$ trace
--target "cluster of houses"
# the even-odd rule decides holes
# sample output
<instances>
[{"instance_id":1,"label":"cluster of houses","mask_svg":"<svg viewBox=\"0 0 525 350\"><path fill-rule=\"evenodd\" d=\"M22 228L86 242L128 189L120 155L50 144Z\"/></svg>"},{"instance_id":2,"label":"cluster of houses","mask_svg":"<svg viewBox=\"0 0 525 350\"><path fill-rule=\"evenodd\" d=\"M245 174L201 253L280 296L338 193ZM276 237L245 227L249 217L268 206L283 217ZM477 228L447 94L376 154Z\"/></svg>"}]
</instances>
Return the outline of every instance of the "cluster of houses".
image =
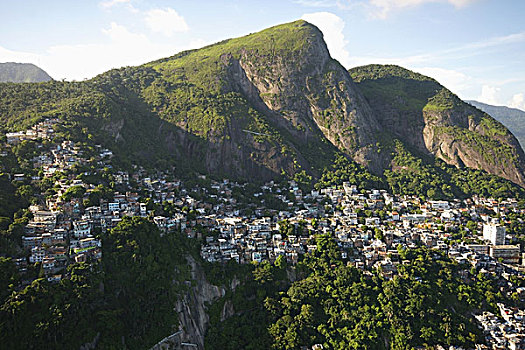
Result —
<instances>
[{"instance_id":1,"label":"cluster of houses","mask_svg":"<svg viewBox=\"0 0 525 350\"><path fill-rule=\"evenodd\" d=\"M510 349L512 350L525 349L525 311L515 308L508 307L501 303L498 303L499 317L488 311L483 312L475 316L482 328L486 337L487 341L492 347L483 346L479 349Z\"/></svg>"},{"instance_id":2,"label":"cluster of houses","mask_svg":"<svg viewBox=\"0 0 525 350\"><path fill-rule=\"evenodd\" d=\"M66 202L62 199L62 195L70 188L74 186L95 187L86 185L73 174L68 178L58 179L54 185L56 195L46 197L46 204L33 205L29 207L32 218L24 228L22 239L22 248L29 252L28 259L16 259L17 265L21 271L25 271L28 263L33 264L40 263L44 274L52 281L59 281L62 275L57 273L64 271L66 266L72 261L79 262L101 258L101 244L92 231L96 226L85 217L90 211L84 211L78 199ZM30 160L34 168L45 177L51 177L56 173L61 173L71 169L75 165L86 165L89 161L82 157L82 148L71 141L62 140L52 145L50 149L45 149L38 145L42 152ZM38 141L54 139L55 133L55 128L60 122L57 118L43 120L28 130L6 134L6 144L11 146L27 140ZM106 166L112 153L108 150L97 145L98 155L95 159L99 166ZM14 181L38 181L42 178L34 171L30 174L9 174Z\"/></svg>"},{"instance_id":3,"label":"cluster of houses","mask_svg":"<svg viewBox=\"0 0 525 350\"><path fill-rule=\"evenodd\" d=\"M102 255L100 241L93 236L91 231L91 227L87 222L80 220L76 220L62 213L44 210L37 206L31 206L30 209L33 213L33 217L29 223L25 226L22 238L22 246L30 252L29 259L29 263L41 263L42 268L49 280L57 281L61 279L61 275L57 273L62 271L72 260L76 262L84 262L90 259L100 259Z\"/></svg>"},{"instance_id":4,"label":"cluster of houses","mask_svg":"<svg viewBox=\"0 0 525 350\"><path fill-rule=\"evenodd\" d=\"M76 164L81 164L86 162L87 160L82 157L82 153L80 147L71 141L63 141L62 143L53 147L49 153L45 153L35 157L32 160L34 168L41 168L44 176L49 177L53 175L57 172L60 172L69 169Z\"/></svg>"},{"instance_id":5,"label":"cluster of houses","mask_svg":"<svg viewBox=\"0 0 525 350\"><path fill-rule=\"evenodd\" d=\"M11 133L6 133L6 142L10 145L14 145L26 140L48 139L53 137L55 131L54 129L55 125L59 123L59 119L55 118L48 118L41 122L24 131L13 132Z\"/></svg>"},{"instance_id":6,"label":"cluster of houses","mask_svg":"<svg viewBox=\"0 0 525 350\"><path fill-rule=\"evenodd\" d=\"M45 201L30 207L32 218L25 227L22 243L29 256L27 260L17 259L20 269L25 269L28 264L40 263L45 274L52 281L60 280L67 265L73 262L87 262L101 259L102 249L99 234L114 227L126 216L148 217L164 232L179 231L192 238L202 239L201 257L208 262L224 262L232 260L242 263L273 261L283 255L290 264L296 264L302 255L316 249L315 238L320 233L334 237L340 249L342 258L348 264L367 271L376 270L386 278L392 278L401 263L399 249L422 245L444 252L467 268L474 267L485 273L518 274L525 260L520 248L506 230L506 214L513 212L523 213L515 199L500 201L475 197L465 200L443 201L427 201L411 196L395 196L384 190L361 189L350 183L344 183L342 188L327 188L304 193L294 181L278 184L271 181L256 189L248 191L246 185L227 180L213 181L201 175L195 185L187 186L165 173L151 174L138 167L133 173L112 170L112 178L117 190L93 203L90 196L97 188L72 172L73 165L94 165L98 172L110 168L112 152L97 145L97 157L83 157L84 150L73 142L60 140L49 150L32 159L34 168L42 170L45 177L55 178L54 194L45 196ZM12 145L27 139L35 140L49 138L57 121L49 119L24 132L7 134L7 144ZM517 335L511 341L499 326L494 326L493 315L483 314L478 318L490 335L506 346L521 346ZM517 287L507 280L501 290L509 294L517 292ZM73 187L82 188L81 195L70 198L64 195ZM512 310L512 321L521 320L521 311ZM475 227L466 228L467 219L476 222ZM513 324L514 334L521 334L521 328ZM24 174L17 174L20 181L29 181ZM463 230L462 239L456 239L456 232ZM66 175L59 177L51 177L58 172Z\"/></svg>"},{"instance_id":7,"label":"cluster of houses","mask_svg":"<svg viewBox=\"0 0 525 350\"><path fill-rule=\"evenodd\" d=\"M284 255L293 264L299 255L314 249L314 237L318 234L329 234L335 238L342 250L342 256L361 268L379 267L384 271L396 272L395 263L391 258L397 256L397 246L412 247L423 244L431 248L440 249L462 262L472 261L476 266L491 265L483 259L517 265L521 259L520 245L505 245L513 237L506 237L505 225L485 214L488 207L479 203L479 199L463 201L423 201L415 197L398 198L382 190L359 191L355 185L345 183L343 189L329 188L303 196L305 203L296 202L289 210L275 212L273 216L225 217L207 216L208 225L218 234L207 237L201 251L203 258L211 262L223 261L234 259L242 263L266 260L273 261L278 255ZM479 232L468 232L469 240L477 244L450 244L452 232L466 223L465 213L471 218L480 219ZM497 210L503 212L517 208L517 202L511 199L498 204ZM292 232L282 233L283 222L293 227ZM291 181L289 191L297 192L296 185ZM272 184L265 184L266 190L272 191Z\"/></svg>"}]
</instances>

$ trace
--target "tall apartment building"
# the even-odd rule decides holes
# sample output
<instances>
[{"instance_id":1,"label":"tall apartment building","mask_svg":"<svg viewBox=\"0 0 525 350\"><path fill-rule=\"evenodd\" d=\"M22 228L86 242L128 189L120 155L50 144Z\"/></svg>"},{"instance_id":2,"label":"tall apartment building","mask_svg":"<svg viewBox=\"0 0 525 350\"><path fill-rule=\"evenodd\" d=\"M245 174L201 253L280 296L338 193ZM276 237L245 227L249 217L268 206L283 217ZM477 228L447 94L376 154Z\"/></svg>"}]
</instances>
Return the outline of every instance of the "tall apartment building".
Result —
<instances>
[{"instance_id":1,"label":"tall apartment building","mask_svg":"<svg viewBox=\"0 0 525 350\"><path fill-rule=\"evenodd\" d=\"M505 244L505 240L506 230L504 226L493 224L486 224L484 225L483 226L483 239L491 242L492 245L503 245Z\"/></svg>"}]
</instances>

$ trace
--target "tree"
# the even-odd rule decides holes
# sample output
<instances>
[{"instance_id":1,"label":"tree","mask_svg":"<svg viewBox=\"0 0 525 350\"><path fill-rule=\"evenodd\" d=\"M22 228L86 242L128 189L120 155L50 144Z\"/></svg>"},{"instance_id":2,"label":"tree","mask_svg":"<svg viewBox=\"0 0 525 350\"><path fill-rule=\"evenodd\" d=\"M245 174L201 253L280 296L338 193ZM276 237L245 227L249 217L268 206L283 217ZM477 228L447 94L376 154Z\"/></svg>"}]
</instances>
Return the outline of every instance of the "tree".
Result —
<instances>
[{"instance_id":1,"label":"tree","mask_svg":"<svg viewBox=\"0 0 525 350\"><path fill-rule=\"evenodd\" d=\"M74 198L81 199L84 195L86 191L86 190L83 186L79 185L75 185L67 189L64 193L61 198L65 201L67 202Z\"/></svg>"},{"instance_id":2,"label":"tree","mask_svg":"<svg viewBox=\"0 0 525 350\"><path fill-rule=\"evenodd\" d=\"M379 240L383 241L384 239L384 235L382 230L376 227L375 229L374 227L375 237L378 241Z\"/></svg>"}]
</instances>

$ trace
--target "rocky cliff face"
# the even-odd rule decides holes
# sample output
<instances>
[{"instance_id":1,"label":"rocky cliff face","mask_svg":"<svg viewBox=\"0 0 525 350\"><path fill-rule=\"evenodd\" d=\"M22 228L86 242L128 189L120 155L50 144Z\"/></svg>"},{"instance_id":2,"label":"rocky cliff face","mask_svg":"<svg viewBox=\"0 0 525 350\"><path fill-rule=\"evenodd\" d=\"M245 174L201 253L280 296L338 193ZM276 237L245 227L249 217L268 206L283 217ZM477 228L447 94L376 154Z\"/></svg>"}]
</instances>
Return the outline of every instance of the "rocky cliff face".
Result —
<instances>
[{"instance_id":1,"label":"rocky cliff face","mask_svg":"<svg viewBox=\"0 0 525 350\"><path fill-rule=\"evenodd\" d=\"M432 79L396 66L371 65L352 69L351 73L366 97L385 134L390 134L389 138L396 138L421 153L435 156L452 165L484 170L491 174L497 175L524 186L525 155L515 137L500 123L488 115L461 100L448 90Z\"/></svg>"},{"instance_id":2,"label":"rocky cliff face","mask_svg":"<svg viewBox=\"0 0 525 350\"><path fill-rule=\"evenodd\" d=\"M324 136L337 148L349 154L357 161L374 169L379 169L379 166L371 155L375 151L373 135L378 131L378 124L364 98L356 88L344 68L331 58L321 35L316 28L310 28L312 33L308 43L303 52L295 57L276 56L271 59L243 51L239 62L239 66L250 83L248 91L242 91L253 101L262 101L265 105L260 107L263 112L292 134L294 138L304 144L311 140Z\"/></svg>"},{"instance_id":3,"label":"rocky cliff face","mask_svg":"<svg viewBox=\"0 0 525 350\"><path fill-rule=\"evenodd\" d=\"M501 176L523 186L525 182L523 167L525 158L522 150L514 136L501 124L478 110L458 100L452 109L437 111L428 110L423 112L425 123L423 134L426 148L433 154L449 163L458 167L465 166L476 169L483 169L489 173Z\"/></svg>"},{"instance_id":4,"label":"rocky cliff face","mask_svg":"<svg viewBox=\"0 0 525 350\"><path fill-rule=\"evenodd\" d=\"M189 256L187 258L191 271L191 277L195 284L189 290L177 303L175 310L178 314L180 325L182 342L196 344L198 349L204 349L204 339L209 321L209 317L207 313L206 307L217 298L224 296L225 292L224 288L218 287L211 284L207 281L201 266L197 263L193 257Z\"/></svg>"},{"instance_id":5,"label":"rocky cliff face","mask_svg":"<svg viewBox=\"0 0 525 350\"><path fill-rule=\"evenodd\" d=\"M297 21L237 39L230 40L179 56L152 63L152 67L170 80L191 85L195 89L201 89L206 94L213 93L228 99L232 96L240 97L224 117L221 124L216 122L211 131L193 130L191 125L199 118L177 118L177 125L184 129L199 133L210 140L214 155L206 154L207 168L211 170L245 171L243 175L267 175L283 173L292 174L303 169L315 175L330 162L337 150L343 151L362 164L380 173L383 164L378 160L375 137L380 127L368 104L344 68L330 56L321 32L314 26L303 21ZM210 81L196 72L211 70L216 78ZM235 112L242 110L244 102L248 107L242 115ZM247 166L246 159L257 167Z\"/></svg>"},{"instance_id":6,"label":"rocky cliff face","mask_svg":"<svg viewBox=\"0 0 525 350\"><path fill-rule=\"evenodd\" d=\"M186 259L190 268L191 274L191 282L188 281L189 290L178 300L174 309L177 314L179 321L179 329L174 333L165 337L152 347L151 350L176 350L188 348L204 350L204 340L209 324L209 316L207 311L207 307L212 304L215 300L224 296L226 292L225 288L216 286L208 282L201 265L189 254ZM225 303L224 307L221 314L221 320L225 319L231 316L234 311L231 303ZM238 283L238 280L233 280L229 288L234 291Z\"/></svg>"},{"instance_id":7,"label":"rocky cliff face","mask_svg":"<svg viewBox=\"0 0 525 350\"><path fill-rule=\"evenodd\" d=\"M284 47L291 47L296 40L304 41L302 46L294 52L285 51L282 47L265 53L261 50L243 46L237 55L230 55L228 61L231 71L231 86L237 91L241 92L254 107L274 124L290 133L299 152L310 144L318 142L319 138L327 138L333 146L346 153L360 163L380 172L381 165L377 161L374 135L379 131L379 125L366 101L344 68L330 56L321 32L315 27L302 21L291 24L298 33L290 37ZM273 28L260 39L271 42L274 34L279 34L280 28Z\"/></svg>"}]
</instances>

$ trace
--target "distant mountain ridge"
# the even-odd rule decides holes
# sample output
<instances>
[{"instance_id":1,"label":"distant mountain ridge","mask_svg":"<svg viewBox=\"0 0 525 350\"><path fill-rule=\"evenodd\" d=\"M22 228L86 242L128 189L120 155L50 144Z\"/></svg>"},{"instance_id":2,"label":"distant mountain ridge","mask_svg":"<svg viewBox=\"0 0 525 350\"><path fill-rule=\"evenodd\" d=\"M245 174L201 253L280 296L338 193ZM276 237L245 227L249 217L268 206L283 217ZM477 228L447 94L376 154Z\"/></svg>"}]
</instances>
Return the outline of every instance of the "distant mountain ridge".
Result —
<instances>
[{"instance_id":1,"label":"distant mountain ridge","mask_svg":"<svg viewBox=\"0 0 525 350\"><path fill-rule=\"evenodd\" d=\"M33 64L27 63L20 63L9 62L5 63L0 63L0 82L28 83L35 82L44 82L52 80L52 79L45 71Z\"/></svg>"},{"instance_id":2,"label":"distant mountain ridge","mask_svg":"<svg viewBox=\"0 0 525 350\"><path fill-rule=\"evenodd\" d=\"M50 82L43 84L6 84L0 87L0 121L7 130L23 127L47 116L56 116L68 122L72 137L102 144L115 151L116 159L137 163L148 162L156 167L173 166L183 172L189 170L232 178L267 180L281 177L318 178L341 154L360 164L376 175L405 171L407 167L394 160L405 149L416 159L432 160L439 159L451 165L483 170L525 186L525 156L515 137L501 124L483 112L465 103L433 79L396 66L371 65L347 70L331 57L320 29L304 21L295 21L239 38L231 39L196 50L182 52L170 57L136 67L128 67L109 71L85 82Z\"/></svg>"},{"instance_id":3,"label":"distant mountain ridge","mask_svg":"<svg viewBox=\"0 0 525 350\"><path fill-rule=\"evenodd\" d=\"M523 149L525 146L525 111L516 108L512 108L504 106L496 106L483 103L478 101L472 100L467 100L465 101L485 112L506 126L516 137L520 143Z\"/></svg>"}]
</instances>

